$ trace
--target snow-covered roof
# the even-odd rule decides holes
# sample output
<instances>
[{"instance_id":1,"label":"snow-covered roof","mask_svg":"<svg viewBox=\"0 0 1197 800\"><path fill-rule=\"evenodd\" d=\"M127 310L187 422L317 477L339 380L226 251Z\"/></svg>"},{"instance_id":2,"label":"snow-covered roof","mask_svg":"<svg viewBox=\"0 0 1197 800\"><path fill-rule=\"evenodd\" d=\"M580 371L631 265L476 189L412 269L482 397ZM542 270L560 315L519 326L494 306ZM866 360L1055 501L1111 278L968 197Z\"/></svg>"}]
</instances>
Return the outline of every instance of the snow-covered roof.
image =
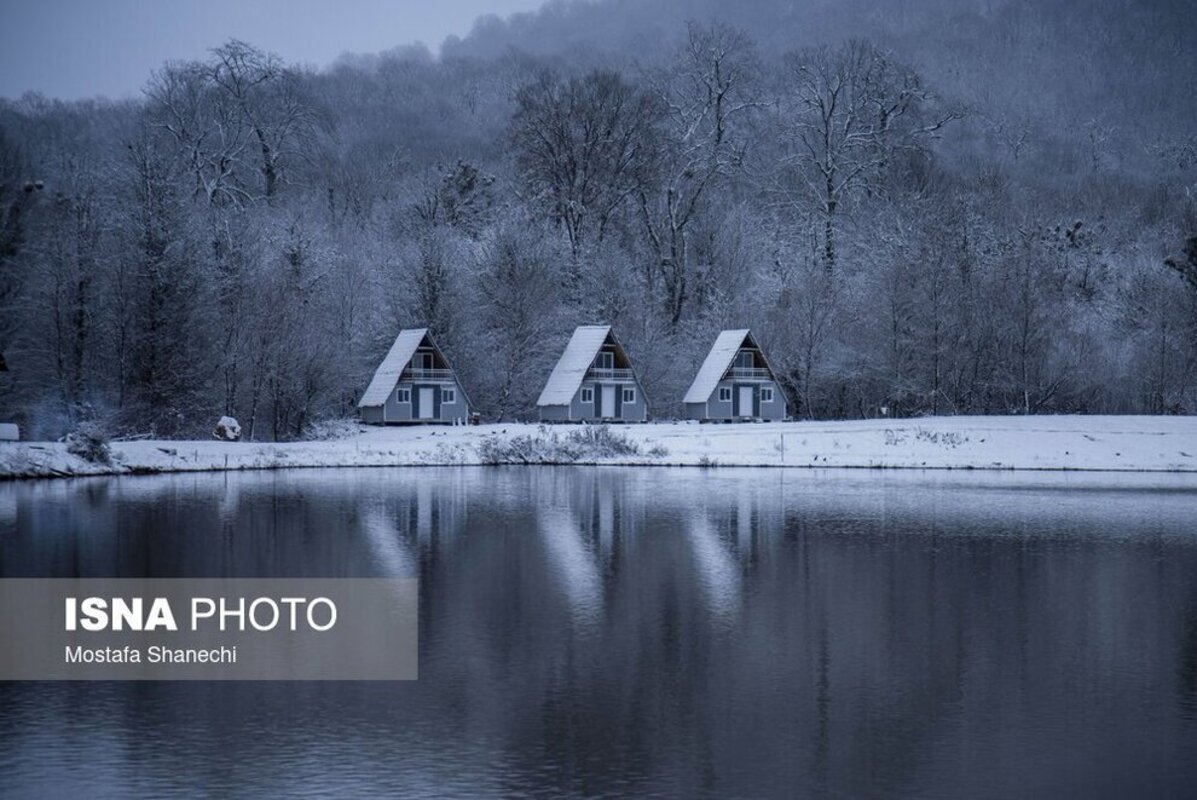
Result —
<instances>
[{"instance_id":1,"label":"snow-covered roof","mask_svg":"<svg viewBox=\"0 0 1197 800\"><path fill-rule=\"evenodd\" d=\"M706 402L732 363L736 355L750 336L750 329L723 330L717 338L684 397L683 403L702 403Z\"/></svg>"},{"instance_id":2,"label":"snow-covered roof","mask_svg":"<svg viewBox=\"0 0 1197 800\"><path fill-rule=\"evenodd\" d=\"M609 325L589 325L577 327L558 362L555 366L537 401L538 406L568 405L572 400L599 351L610 335L611 329Z\"/></svg>"},{"instance_id":3,"label":"snow-covered roof","mask_svg":"<svg viewBox=\"0 0 1197 800\"><path fill-rule=\"evenodd\" d=\"M358 407L373 407L382 406L398 382L400 376L411 360L417 349L427 335L427 328L401 330L387 354L376 370L372 379L359 402Z\"/></svg>"}]
</instances>

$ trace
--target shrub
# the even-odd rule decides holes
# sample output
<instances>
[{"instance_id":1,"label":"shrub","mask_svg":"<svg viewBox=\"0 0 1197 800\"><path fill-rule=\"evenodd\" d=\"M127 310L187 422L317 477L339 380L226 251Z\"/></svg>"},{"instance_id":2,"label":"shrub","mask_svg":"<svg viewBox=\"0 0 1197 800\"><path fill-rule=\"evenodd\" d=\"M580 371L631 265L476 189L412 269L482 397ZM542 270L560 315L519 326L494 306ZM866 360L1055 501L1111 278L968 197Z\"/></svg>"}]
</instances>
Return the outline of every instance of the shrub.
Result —
<instances>
[{"instance_id":1,"label":"shrub","mask_svg":"<svg viewBox=\"0 0 1197 800\"><path fill-rule=\"evenodd\" d=\"M65 437L66 448L68 452L92 463L111 464L111 455L106 434L99 426L91 422L79 423L76 429Z\"/></svg>"},{"instance_id":2,"label":"shrub","mask_svg":"<svg viewBox=\"0 0 1197 800\"><path fill-rule=\"evenodd\" d=\"M304 429L303 439L311 441L322 441L343 439L361 433L362 429L359 423L352 419L327 419L311 423Z\"/></svg>"},{"instance_id":3,"label":"shrub","mask_svg":"<svg viewBox=\"0 0 1197 800\"><path fill-rule=\"evenodd\" d=\"M955 448L967 442L968 437L956 432L937 432L923 429L921 426L916 429L916 439L922 441L926 441L932 444L942 444L946 447L951 448Z\"/></svg>"},{"instance_id":4,"label":"shrub","mask_svg":"<svg viewBox=\"0 0 1197 800\"><path fill-rule=\"evenodd\" d=\"M241 437L241 427L236 419L226 415L221 417L218 421L212 434L217 440L233 442L240 441Z\"/></svg>"},{"instance_id":5,"label":"shrub","mask_svg":"<svg viewBox=\"0 0 1197 800\"><path fill-rule=\"evenodd\" d=\"M606 457L630 455L637 455L641 452L639 446L625 435L617 432L605 425L588 425L572 431L566 437L569 443L579 448L589 455L596 457Z\"/></svg>"},{"instance_id":6,"label":"shrub","mask_svg":"<svg viewBox=\"0 0 1197 800\"><path fill-rule=\"evenodd\" d=\"M569 431L563 437L541 425L536 434L522 434L507 438L488 436L478 445L479 458L486 464L567 464L613 457L639 455L641 451L639 445L607 426L589 425ZM665 450L657 446L651 454L655 456L665 455Z\"/></svg>"}]
</instances>

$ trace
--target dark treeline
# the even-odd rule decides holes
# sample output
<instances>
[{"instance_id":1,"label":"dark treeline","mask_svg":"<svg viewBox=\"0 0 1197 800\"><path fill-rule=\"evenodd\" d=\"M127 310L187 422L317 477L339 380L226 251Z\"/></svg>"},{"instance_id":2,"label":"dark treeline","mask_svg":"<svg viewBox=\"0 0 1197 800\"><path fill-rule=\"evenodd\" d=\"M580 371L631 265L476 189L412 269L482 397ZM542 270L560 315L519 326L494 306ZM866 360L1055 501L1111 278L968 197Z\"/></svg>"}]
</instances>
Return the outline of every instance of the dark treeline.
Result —
<instances>
[{"instance_id":1,"label":"dark treeline","mask_svg":"<svg viewBox=\"0 0 1197 800\"><path fill-rule=\"evenodd\" d=\"M468 39L448 41L439 59L418 48L343 60L321 72L296 68L243 42L229 41L203 61L163 65L137 102L60 102L32 95L0 105L0 417L23 423L35 437L57 435L88 419L123 435L204 435L222 413L235 416L252 438L294 438L318 420L346 415L399 328L427 325L457 367L477 409L490 419L527 418L553 360L576 323L611 322L637 363L655 416L670 416L719 328L751 326L767 349L799 418L986 413L1190 413L1197 405L1197 119L1192 96L1197 26L1181 4L1130 2L1029 4L1020 2L745 3L730 20L690 3L559 3L507 22L483 20Z\"/></svg>"}]
</instances>

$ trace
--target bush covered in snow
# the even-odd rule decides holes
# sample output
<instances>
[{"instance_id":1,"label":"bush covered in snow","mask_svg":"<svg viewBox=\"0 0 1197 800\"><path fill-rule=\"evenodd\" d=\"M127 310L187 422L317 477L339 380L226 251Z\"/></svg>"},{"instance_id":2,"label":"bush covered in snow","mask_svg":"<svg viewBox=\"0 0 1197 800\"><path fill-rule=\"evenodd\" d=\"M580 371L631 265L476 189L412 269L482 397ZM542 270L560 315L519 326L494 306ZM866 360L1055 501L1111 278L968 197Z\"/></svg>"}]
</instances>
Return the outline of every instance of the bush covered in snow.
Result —
<instances>
[{"instance_id":1,"label":"bush covered in snow","mask_svg":"<svg viewBox=\"0 0 1197 800\"><path fill-rule=\"evenodd\" d=\"M304 430L303 439L311 441L329 441L342 439L362 433L362 425L355 420L351 419L327 419L309 424Z\"/></svg>"},{"instance_id":2,"label":"bush covered in snow","mask_svg":"<svg viewBox=\"0 0 1197 800\"><path fill-rule=\"evenodd\" d=\"M223 441L239 441L241 437L241 427L236 419L228 416L222 416L219 420L213 432L214 438Z\"/></svg>"},{"instance_id":3,"label":"bush covered in snow","mask_svg":"<svg viewBox=\"0 0 1197 800\"><path fill-rule=\"evenodd\" d=\"M606 425L587 425L569 432L565 438L569 444L581 449L590 457L609 457L629 455L637 455L641 452L639 445Z\"/></svg>"},{"instance_id":4,"label":"bush covered in snow","mask_svg":"<svg viewBox=\"0 0 1197 800\"><path fill-rule=\"evenodd\" d=\"M64 440L68 452L89 462L107 465L111 463L111 455L108 443L108 438L100 426L92 422L83 422L72 432L67 435Z\"/></svg>"},{"instance_id":5,"label":"bush covered in snow","mask_svg":"<svg viewBox=\"0 0 1197 800\"><path fill-rule=\"evenodd\" d=\"M606 425L588 425L570 431L563 436L542 426L533 434L525 434L507 438L489 435L478 446L479 457L485 463L494 465L503 464L568 464L624 456L641 455L640 445ZM658 447L650 455L663 456L665 451Z\"/></svg>"},{"instance_id":6,"label":"bush covered in snow","mask_svg":"<svg viewBox=\"0 0 1197 800\"><path fill-rule=\"evenodd\" d=\"M483 463L492 465L509 464L562 463L563 459L560 453L560 443L555 436L547 438L537 435L518 435L507 439L494 435L484 438L478 445L479 458Z\"/></svg>"}]
</instances>

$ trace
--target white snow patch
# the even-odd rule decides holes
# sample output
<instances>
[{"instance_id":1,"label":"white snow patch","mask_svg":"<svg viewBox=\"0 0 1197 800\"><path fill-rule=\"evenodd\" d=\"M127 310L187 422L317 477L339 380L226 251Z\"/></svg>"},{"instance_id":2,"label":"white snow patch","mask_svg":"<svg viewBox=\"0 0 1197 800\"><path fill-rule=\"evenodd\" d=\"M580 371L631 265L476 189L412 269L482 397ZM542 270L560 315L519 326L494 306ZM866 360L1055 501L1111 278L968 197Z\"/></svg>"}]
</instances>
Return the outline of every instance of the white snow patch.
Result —
<instances>
[{"instance_id":1,"label":"white snow patch","mask_svg":"<svg viewBox=\"0 0 1197 800\"><path fill-rule=\"evenodd\" d=\"M1101 416L971 417L962 416L897 420L723 424L672 422L611 426L639 446L640 454L598 459L597 463L694 466L714 464L721 466L1093 470L1197 473L1197 417ZM437 465L481 464L477 449L485 437L538 436L539 425L509 423L477 426L435 427L362 427L360 433L336 440L284 443L140 440L110 443L112 464L90 463L68 453L61 442L0 442L0 478L291 467Z\"/></svg>"}]
</instances>

